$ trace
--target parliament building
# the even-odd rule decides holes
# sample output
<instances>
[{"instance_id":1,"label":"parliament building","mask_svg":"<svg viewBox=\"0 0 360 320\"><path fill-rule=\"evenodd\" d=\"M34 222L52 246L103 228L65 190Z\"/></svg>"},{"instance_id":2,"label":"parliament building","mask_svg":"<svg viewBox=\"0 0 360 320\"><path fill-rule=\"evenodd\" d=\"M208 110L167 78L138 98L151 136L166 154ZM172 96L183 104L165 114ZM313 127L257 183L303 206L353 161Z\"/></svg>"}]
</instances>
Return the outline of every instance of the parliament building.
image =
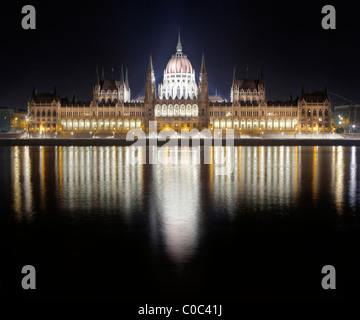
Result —
<instances>
[{"instance_id":1,"label":"parliament building","mask_svg":"<svg viewBox=\"0 0 360 320\"><path fill-rule=\"evenodd\" d=\"M156 87L155 77L151 55L149 61L146 81L145 96L132 101L127 69L125 78L122 70L120 80L111 79L106 81L103 72L101 79L97 71L93 91L93 97L91 101L76 101L75 97L71 100L59 96L56 89L50 93L37 93L34 88L28 106L29 117L28 126L28 132L37 132L76 133L80 132L101 133L127 132L128 130L137 128L149 132L149 121L157 121L158 130L171 129L178 131L185 129L190 130L194 128L201 130L205 128L216 129L232 129L236 132L245 133L276 132L331 132L330 102L327 90L308 93L302 88L300 96L286 101L266 101L266 89L262 71L256 79L237 79L234 72L229 101L217 96L209 96L207 77L204 54L202 58L198 83L196 79L196 74L189 59L183 51L179 35L175 53L171 57L167 64L163 74L163 81Z\"/></svg>"}]
</instances>

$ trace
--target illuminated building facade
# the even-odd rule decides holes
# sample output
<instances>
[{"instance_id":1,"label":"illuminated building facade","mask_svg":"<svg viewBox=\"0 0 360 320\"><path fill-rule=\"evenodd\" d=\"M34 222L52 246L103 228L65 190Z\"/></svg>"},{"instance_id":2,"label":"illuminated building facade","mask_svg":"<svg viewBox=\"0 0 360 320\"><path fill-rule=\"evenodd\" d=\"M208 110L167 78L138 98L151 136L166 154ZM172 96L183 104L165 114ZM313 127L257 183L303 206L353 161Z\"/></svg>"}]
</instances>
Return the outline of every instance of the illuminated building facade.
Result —
<instances>
[{"instance_id":1,"label":"illuminated building facade","mask_svg":"<svg viewBox=\"0 0 360 320\"><path fill-rule=\"evenodd\" d=\"M257 79L248 79L238 80L234 74L230 94L230 101L214 96L209 96L205 59L203 54L198 84L196 80L196 74L188 57L183 52L179 33L176 51L167 64L163 74L163 81L158 86L157 93L153 64L150 56L144 97L132 101L127 69L125 78L122 70L120 81L115 80L114 75L111 80L106 80L103 73L101 81L97 71L92 101L76 101L75 97L71 100L59 97L55 88L53 93L37 94L34 88L29 105L29 132L92 132L101 133L124 132L137 128L147 132L149 128L149 121L157 121L158 130L171 129L178 131L195 128L200 130L205 128L218 129L233 129L237 132L247 133L274 132L331 132L330 103L327 91L308 93L302 89L301 97L291 98L287 101L266 101L264 80L262 72Z\"/></svg>"}]
</instances>

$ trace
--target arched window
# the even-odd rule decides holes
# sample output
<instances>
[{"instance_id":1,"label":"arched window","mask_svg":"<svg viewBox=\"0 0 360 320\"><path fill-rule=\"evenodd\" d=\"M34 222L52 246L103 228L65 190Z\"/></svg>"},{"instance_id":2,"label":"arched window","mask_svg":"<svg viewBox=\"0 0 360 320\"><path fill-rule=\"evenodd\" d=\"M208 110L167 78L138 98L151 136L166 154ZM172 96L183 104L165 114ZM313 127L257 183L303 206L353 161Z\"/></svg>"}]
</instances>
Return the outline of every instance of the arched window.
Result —
<instances>
[{"instance_id":1,"label":"arched window","mask_svg":"<svg viewBox=\"0 0 360 320\"><path fill-rule=\"evenodd\" d=\"M316 109L314 109L313 112L313 116L316 116Z\"/></svg>"},{"instance_id":2,"label":"arched window","mask_svg":"<svg viewBox=\"0 0 360 320\"><path fill-rule=\"evenodd\" d=\"M53 113L53 117L56 117L56 110L54 110Z\"/></svg>"},{"instance_id":3,"label":"arched window","mask_svg":"<svg viewBox=\"0 0 360 320\"><path fill-rule=\"evenodd\" d=\"M34 115L34 111L31 112L31 116L33 119Z\"/></svg>"},{"instance_id":4,"label":"arched window","mask_svg":"<svg viewBox=\"0 0 360 320\"><path fill-rule=\"evenodd\" d=\"M325 109L325 116L328 116L328 109Z\"/></svg>"},{"instance_id":5,"label":"arched window","mask_svg":"<svg viewBox=\"0 0 360 320\"><path fill-rule=\"evenodd\" d=\"M47 117L51 117L51 113L50 110L48 110L47 115Z\"/></svg>"},{"instance_id":6,"label":"arched window","mask_svg":"<svg viewBox=\"0 0 360 320\"><path fill-rule=\"evenodd\" d=\"M43 109L42 113L42 117L45 117L45 111Z\"/></svg>"},{"instance_id":7,"label":"arched window","mask_svg":"<svg viewBox=\"0 0 360 320\"><path fill-rule=\"evenodd\" d=\"M148 113L150 117L151 116L152 110L150 109L148 109Z\"/></svg>"},{"instance_id":8,"label":"arched window","mask_svg":"<svg viewBox=\"0 0 360 320\"><path fill-rule=\"evenodd\" d=\"M121 112L120 110L118 115L121 116Z\"/></svg>"},{"instance_id":9,"label":"arched window","mask_svg":"<svg viewBox=\"0 0 360 320\"><path fill-rule=\"evenodd\" d=\"M308 109L307 114L308 118L309 117L311 116L311 112L310 109Z\"/></svg>"},{"instance_id":10,"label":"arched window","mask_svg":"<svg viewBox=\"0 0 360 320\"><path fill-rule=\"evenodd\" d=\"M319 116L322 116L322 110L320 108L319 112Z\"/></svg>"},{"instance_id":11,"label":"arched window","mask_svg":"<svg viewBox=\"0 0 360 320\"><path fill-rule=\"evenodd\" d=\"M236 110L235 112L235 116L237 116L238 115Z\"/></svg>"},{"instance_id":12,"label":"arched window","mask_svg":"<svg viewBox=\"0 0 360 320\"><path fill-rule=\"evenodd\" d=\"M38 109L37 113L37 117L40 117L40 111Z\"/></svg>"},{"instance_id":13,"label":"arched window","mask_svg":"<svg viewBox=\"0 0 360 320\"><path fill-rule=\"evenodd\" d=\"M302 109L302 117L306 116L305 115L305 109Z\"/></svg>"}]
</instances>

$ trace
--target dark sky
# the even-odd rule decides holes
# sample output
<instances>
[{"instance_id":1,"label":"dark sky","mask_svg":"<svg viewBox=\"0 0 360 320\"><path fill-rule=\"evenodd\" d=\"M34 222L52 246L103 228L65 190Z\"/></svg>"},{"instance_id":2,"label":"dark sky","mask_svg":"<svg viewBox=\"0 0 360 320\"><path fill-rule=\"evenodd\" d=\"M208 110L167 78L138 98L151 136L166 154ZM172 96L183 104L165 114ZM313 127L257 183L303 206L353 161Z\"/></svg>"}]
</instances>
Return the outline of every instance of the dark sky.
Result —
<instances>
[{"instance_id":1,"label":"dark sky","mask_svg":"<svg viewBox=\"0 0 360 320\"><path fill-rule=\"evenodd\" d=\"M70 97L75 93L78 99L91 99L96 64L105 68L106 77L111 76L111 67L114 67L116 78L120 77L121 63L128 67L132 99L144 93L149 54L152 53L157 83L162 80L163 71L176 46L178 28L181 28L183 50L188 56L198 76L202 51L205 55L210 93L214 94L216 88L223 98L229 99L233 68L236 63L238 78L245 78L247 67L249 77L257 77L258 69L262 67L267 91L267 99L286 99L291 91L294 96L300 94L302 84L308 90L320 90L327 85L330 91L350 99L355 102L360 103L360 62L360 28L358 20L360 13L353 2L347 1L241 1L166 1L162 2L148 1L89 1L80 3L73 1L32 1L8 2L2 6L0 21L1 42L0 59L0 106L25 108L34 84L39 92L52 91L55 84L60 95ZM323 30L321 26L321 8L328 3L334 5L337 12L337 30ZM21 9L27 3L37 8L37 30L22 30L21 25ZM332 96L332 102L336 104L344 101Z\"/></svg>"}]
</instances>

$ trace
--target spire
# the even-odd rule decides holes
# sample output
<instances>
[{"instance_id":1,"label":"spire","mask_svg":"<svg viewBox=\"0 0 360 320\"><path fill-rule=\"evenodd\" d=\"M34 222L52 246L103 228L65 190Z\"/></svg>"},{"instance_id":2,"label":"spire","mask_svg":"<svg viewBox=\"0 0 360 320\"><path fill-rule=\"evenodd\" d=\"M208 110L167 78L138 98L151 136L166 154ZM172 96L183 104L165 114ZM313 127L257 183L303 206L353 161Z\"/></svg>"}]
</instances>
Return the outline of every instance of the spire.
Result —
<instances>
[{"instance_id":1,"label":"spire","mask_svg":"<svg viewBox=\"0 0 360 320\"><path fill-rule=\"evenodd\" d=\"M204 54L202 54L201 70L201 72L202 74L206 74L206 70L205 61Z\"/></svg>"},{"instance_id":2,"label":"spire","mask_svg":"<svg viewBox=\"0 0 360 320\"><path fill-rule=\"evenodd\" d=\"M236 74L236 63L233 70L233 80L232 84L234 85L235 84Z\"/></svg>"},{"instance_id":3,"label":"spire","mask_svg":"<svg viewBox=\"0 0 360 320\"><path fill-rule=\"evenodd\" d=\"M150 53L149 61L149 65L147 75L146 85L145 92L145 103L149 103L152 102L156 95L156 89L155 76L153 67L152 58L151 54Z\"/></svg>"},{"instance_id":4,"label":"spire","mask_svg":"<svg viewBox=\"0 0 360 320\"><path fill-rule=\"evenodd\" d=\"M182 51L182 47L180 37L180 29L179 27L178 36L178 41L176 49L177 52L181 53Z\"/></svg>"},{"instance_id":5,"label":"spire","mask_svg":"<svg viewBox=\"0 0 360 320\"><path fill-rule=\"evenodd\" d=\"M215 96L217 96L217 88L215 91Z\"/></svg>"},{"instance_id":6,"label":"spire","mask_svg":"<svg viewBox=\"0 0 360 320\"><path fill-rule=\"evenodd\" d=\"M124 76L123 67L123 63L121 66L121 79L122 83L124 80Z\"/></svg>"},{"instance_id":7,"label":"spire","mask_svg":"<svg viewBox=\"0 0 360 320\"><path fill-rule=\"evenodd\" d=\"M206 106L206 102L208 99L208 87L206 70L204 54L202 54L201 70L199 78L199 87L201 103L204 108Z\"/></svg>"},{"instance_id":8,"label":"spire","mask_svg":"<svg viewBox=\"0 0 360 320\"><path fill-rule=\"evenodd\" d=\"M151 72L153 72L153 66L152 59L152 55L150 54L149 62L148 73Z\"/></svg>"},{"instance_id":9,"label":"spire","mask_svg":"<svg viewBox=\"0 0 360 320\"><path fill-rule=\"evenodd\" d=\"M126 68L125 78L125 82L128 86L129 85L128 78L128 68Z\"/></svg>"},{"instance_id":10,"label":"spire","mask_svg":"<svg viewBox=\"0 0 360 320\"><path fill-rule=\"evenodd\" d=\"M56 100L57 102L58 97L57 93L56 84L54 87L54 100Z\"/></svg>"},{"instance_id":11,"label":"spire","mask_svg":"<svg viewBox=\"0 0 360 320\"><path fill-rule=\"evenodd\" d=\"M263 85L264 83L263 76L263 72L261 67L260 77L259 81L260 82L258 83Z\"/></svg>"},{"instance_id":12,"label":"spire","mask_svg":"<svg viewBox=\"0 0 360 320\"><path fill-rule=\"evenodd\" d=\"M102 68L102 79L100 80L105 81L104 68Z\"/></svg>"}]
</instances>

